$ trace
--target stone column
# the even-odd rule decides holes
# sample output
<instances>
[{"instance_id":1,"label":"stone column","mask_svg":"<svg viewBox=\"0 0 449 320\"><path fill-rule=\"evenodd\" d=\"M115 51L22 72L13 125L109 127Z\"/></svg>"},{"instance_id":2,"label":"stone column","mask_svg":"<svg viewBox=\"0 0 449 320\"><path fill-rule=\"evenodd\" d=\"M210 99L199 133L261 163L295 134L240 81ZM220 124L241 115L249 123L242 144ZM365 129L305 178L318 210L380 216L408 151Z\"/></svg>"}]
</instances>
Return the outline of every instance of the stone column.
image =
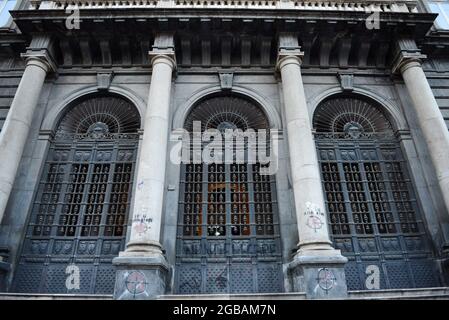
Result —
<instances>
[{"instance_id":1,"label":"stone column","mask_svg":"<svg viewBox=\"0 0 449 320\"><path fill-rule=\"evenodd\" d=\"M11 269L11 264L9 260L9 249L6 247L0 247L0 292L6 292L7 284L7 276Z\"/></svg>"},{"instance_id":2,"label":"stone column","mask_svg":"<svg viewBox=\"0 0 449 320\"><path fill-rule=\"evenodd\" d=\"M22 57L26 59L26 66L20 82L10 108L8 112L6 120L0 134L0 161L1 165L0 176L0 223L4 215L8 201L14 182L25 145L27 140L34 114L46 76L49 71L54 71L56 67L48 50L50 42L50 38L41 36L32 40L30 46Z\"/></svg>"},{"instance_id":3,"label":"stone column","mask_svg":"<svg viewBox=\"0 0 449 320\"><path fill-rule=\"evenodd\" d=\"M292 276L294 291L305 291L309 298L331 298L346 297L347 291L344 270L344 265L348 260L341 255L340 251L332 248L328 229L327 218L315 143L313 138L311 124L303 84L300 67L303 55L298 44L297 36L290 34L281 34L279 40L279 50L277 68L281 75L283 98L284 102L283 109L287 129L291 174L299 237L298 250L289 268Z\"/></svg>"},{"instance_id":4,"label":"stone column","mask_svg":"<svg viewBox=\"0 0 449 320\"><path fill-rule=\"evenodd\" d=\"M150 55L152 67L152 73L144 125L144 131L137 171L137 178L133 195L132 222L130 238L125 251L120 253L118 257L113 260L117 268L116 286L114 295L116 299L150 299L165 292L167 282L169 267L163 253L160 238L162 222L166 164L168 151L170 97L172 82L172 75L176 66L173 39L172 35L158 35Z\"/></svg>"},{"instance_id":5,"label":"stone column","mask_svg":"<svg viewBox=\"0 0 449 320\"><path fill-rule=\"evenodd\" d=\"M393 72L400 72L412 101L412 107L416 115L417 120L424 137L436 174L442 194L447 212L449 212L449 132L425 74L420 61L427 57L421 54L414 40L402 39L397 42L396 60L393 65Z\"/></svg>"}]
</instances>

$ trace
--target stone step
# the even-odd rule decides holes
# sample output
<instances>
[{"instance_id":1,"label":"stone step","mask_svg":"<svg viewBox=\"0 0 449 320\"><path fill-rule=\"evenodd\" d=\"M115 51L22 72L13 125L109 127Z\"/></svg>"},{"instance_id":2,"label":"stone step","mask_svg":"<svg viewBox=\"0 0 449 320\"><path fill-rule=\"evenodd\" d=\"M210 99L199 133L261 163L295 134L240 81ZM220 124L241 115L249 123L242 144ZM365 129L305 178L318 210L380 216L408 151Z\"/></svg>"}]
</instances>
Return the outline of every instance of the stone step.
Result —
<instances>
[{"instance_id":1,"label":"stone step","mask_svg":"<svg viewBox=\"0 0 449 320\"><path fill-rule=\"evenodd\" d=\"M390 289L366 291L348 291L348 299L367 300L381 300L414 299L445 299L449 300L449 287L439 287L435 288L402 289ZM159 300L305 300L306 296L305 293L284 293L250 294L220 294L188 295L163 295L158 297Z\"/></svg>"},{"instance_id":2,"label":"stone step","mask_svg":"<svg viewBox=\"0 0 449 320\"><path fill-rule=\"evenodd\" d=\"M403 289L391 289L366 291L350 291L348 295L350 299L364 299L362 300L371 299L389 299L393 300L402 299L449 299L449 287L436 287L432 288L425 288Z\"/></svg>"},{"instance_id":3,"label":"stone step","mask_svg":"<svg viewBox=\"0 0 449 320\"><path fill-rule=\"evenodd\" d=\"M26 293L0 293L0 300L112 300L114 296L110 295L83 294L48 294Z\"/></svg>"},{"instance_id":4,"label":"stone step","mask_svg":"<svg viewBox=\"0 0 449 320\"><path fill-rule=\"evenodd\" d=\"M305 300L306 298L305 293L297 292L292 293L262 293L240 294L202 294L180 295L162 295L157 298L157 300Z\"/></svg>"},{"instance_id":5,"label":"stone step","mask_svg":"<svg viewBox=\"0 0 449 320\"><path fill-rule=\"evenodd\" d=\"M364 300L391 300L408 299L431 300L441 300L439 299L449 300L449 287L437 287L435 288L399 289L392 289L365 291L349 291L348 296L349 299ZM264 293L242 294L203 294L181 295L162 295L157 297L157 300L306 300L306 293L297 292L293 293ZM110 295L76 294L50 294L18 293L0 293L0 300L92 300L112 300L114 296Z\"/></svg>"}]
</instances>

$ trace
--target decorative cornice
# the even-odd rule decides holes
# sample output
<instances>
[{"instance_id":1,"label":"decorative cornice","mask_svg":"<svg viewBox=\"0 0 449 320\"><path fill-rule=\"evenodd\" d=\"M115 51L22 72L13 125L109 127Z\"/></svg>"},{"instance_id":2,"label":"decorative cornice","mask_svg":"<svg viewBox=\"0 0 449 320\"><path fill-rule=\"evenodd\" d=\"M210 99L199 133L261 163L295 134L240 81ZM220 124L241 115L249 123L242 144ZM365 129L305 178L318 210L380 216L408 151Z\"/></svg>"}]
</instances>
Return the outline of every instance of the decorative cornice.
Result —
<instances>
[{"instance_id":1,"label":"decorative cornice","mask_svg":"<svg viewBox=\"0 0 449 320\"><path fill-rule=\"evenodd\" d=\"M354 11L377 12L399 12L414 13L418 12L418 5L416 0L373 0L369 1L365 0L335 0L331 1L323 0L309 0L305 1L295 0L197 0L193 1L187 0L131 0L127 1L113 0L81 0L74 2L70 0L54 0L50 1L36 0L31 0L32 9L61 9L72 8L76 6L80 9L90 9L113 8L121 9L128 8L181 8L208 9L212 8L225 9L247 9L251 10L260 9L283 9L320 11Z\"/></svg>"},{"instance_id":2,"label":"decorative cornice","mask_svg":"<svg viewBox=\"0 0 449 320\"><path fill-rule=\"evenodd\" d=\"M136 6L125 10L120 10L108 7L92 8L80 10L80 29L66 29L63 22L69 17L65 10L56 9L26 10L11 11L14 21L24 34L35 32L63 32L72 34L93 33L100 31L107 32L114 26L114 32L129 32L129 27L133 26L135 32L149 35L153 32L168 31L195 31L210 30L211 25L217 25L221 28L240 30L244 33L264 30L265 36L273 35L269 32L280 32L297 31L305 27L322 29L331 26L330 32L349 25L353 29L366 30L366 20L371 14L370 12L350 10L344 11L309 10L283 10L273 9L255 10L239 9L225 10L211 7L201 8L153 8ZM407 12L385 12L379 15L381 30L376 30L376 34L388 34L391 39L391 34L413 34L417 38L423 37L433 25L436 14L422 13L411 14Z\"/></svg>"},{"instance_id":3,"label":"decorative cornice","mask_svg":"<svg viewBox=\"0 0 449 320\"><path fill-rule=\"evenodd\" d=\"M160 54L170 57L181 67L194 67L198 66L210 68L248 67L273 68L276 61L287 55L296 55L303 67L338 68L345 69L350 68L391 69L391 34L412 35L420 43L433 22L434 14L385 13L380 16L382 29L366 33L365 21L367 12L348 11L344 12L311 10L299 12L291 10L259 10L181 9L150 9L117 10L104 8L81 11L81 29L68 30L64 28L64 20L67 16L64 10L29 10L13 11L12 15L23 34L27 36L41 32L50 33L59 40L55 44L59 64L65 68L89 66L149 67L148 51L151 59ZM301 48L287 48L281 53L275 45L275 37L282 32L295 32L301 41ZM162 44L150 48L156 34L169 31L176 31L176 58L173 45ZM211 27L214 31L214 40L209 39ZM235 37L241 41L230 42L229 37ZM104 34L111 36L105 40ZM341 33L349 36L341 38ZM84 40L88 34L89 41ZM229 50L231 42L233 50ZM114 55L114 50L120 53ZM122 40L126 34L126 41Z\"/></svg>"}]
</instances>

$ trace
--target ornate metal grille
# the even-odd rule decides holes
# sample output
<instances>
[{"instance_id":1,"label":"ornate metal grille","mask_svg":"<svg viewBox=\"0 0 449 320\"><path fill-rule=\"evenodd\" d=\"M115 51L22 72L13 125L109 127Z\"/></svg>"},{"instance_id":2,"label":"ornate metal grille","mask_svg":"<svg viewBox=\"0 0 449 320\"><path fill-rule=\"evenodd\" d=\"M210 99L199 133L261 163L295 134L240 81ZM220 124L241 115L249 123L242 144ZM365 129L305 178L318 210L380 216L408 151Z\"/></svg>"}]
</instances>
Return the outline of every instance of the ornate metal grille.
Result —
<instances>
[{"instance_id":1,"label":"ornate metal grille","mask_svg":"<svg viewBox=\"0 0 449 320\"><path fill-rule=\"evenodd\" d=\"M204 163L182 165L176 256L175 291L179 293L211 293L278 292L283 291L283 282L275 184L272 176L260 174L260 168L266 165L259 163L238 162L230 163ZM196 107L187 118L185 128L190 131L193 129L192 121L201 121L201 130L213 128L222 131L226 129L268 129L268 125L265 117L259 108L240 98L226 97L216 97L203 102Z\"/></svg>"},{"instance_id":2,"label":"ornate metal grille","mask_svg":"<svg viewBox=\"0 0 449 320\"><path fill-rule=\"evenodd\" d=\"M399 142L395 137L391 124L377 105L354 97L336 97L328 100L318 107L313 121L317 132L315 136L317 145L330 227L334 244L349 260L346 269L348 288L353 290L439 286L440 281L434 268L432 247L414 192L412 182L409 177L407 163L402 154ZM379 281L374 280L379 276Z\"/></svg>"},{"instance_id":3,"label":"ornate metal grille","mask_svg":"<svg viewBox=\"0 0 449 320\"><path fill-rule=\"evenodd\" d=\"M37 192L14 281L14 291L19 292L82 293L112 293L115 281L115 273L111 261L124 246L125 236L138 141L139 116L136 109L126 101L115 97L99 97L86 100L73 107L62 120L50 147ZM65 282L72 276L77 277L79 269L79 289L76 279Z\"/></svg>"}]
</instances>

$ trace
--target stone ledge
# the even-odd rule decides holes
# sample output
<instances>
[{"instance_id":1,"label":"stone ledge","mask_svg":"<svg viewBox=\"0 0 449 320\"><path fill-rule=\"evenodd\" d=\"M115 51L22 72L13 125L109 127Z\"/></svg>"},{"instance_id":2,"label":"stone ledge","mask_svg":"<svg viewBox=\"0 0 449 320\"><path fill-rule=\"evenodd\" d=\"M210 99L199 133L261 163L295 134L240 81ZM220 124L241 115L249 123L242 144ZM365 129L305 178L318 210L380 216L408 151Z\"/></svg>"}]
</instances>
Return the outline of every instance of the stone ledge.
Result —
<instances>
[{"instance_id":1,"label":"stone ledge","mask_svg":"<svg viewBox=\"0 0 449 320\"><path fill-rule=\"evenodd\" d=\"M130 253L126 252L128 255L121 255L113 259L113 264L117 266L127 266L132 265L135 267L158 266L167 270L170 268L168 264L163 256L144 256L143 253L138 252L134 252Z\"/></svg>"},{"instance_id":2,"label":"stone ledge","mask_svg":"<svg viewBox=\"0 0 449 320\"><path fill-rule=\"evenodd\" d=\"M420 299L440 299L449 300L449 287L437 287L433 288L397 289L391 289L367 291L348 291L348 299L353 300L369 299L376 300ZM159 295L156 300L306 300L306 293L298 292L295 293L279 293L275 294L271 293L235 294L215 294L193 295ZM113 300L112 295L68 294L55 294L11 293L0 293L0 300Z\"/></svg>"},{"instance_id":3,"label":"stone ledge","mask_svg":"<svg viewBox=\"0 0 449 320\"><path fill-rule=\"evenodd\" d=\"M449 287L437 287L433 288L424 288L402 289L394 289L374 290L370 291L368 290L348 291L348 298L351 299L389 299L393 300L400 299L444 299L449 300Z\"/></svg>"},{"instance_id":4,"label":"stone ledge","mask_svg":"<svg viewBox=\"0 0 449 320\"><path fill-rule=\"evenodd\" d=\"M112 295L106 295L84 294L47 294L25 293L0 293L0 300L110 300L114 299Z\"/></svg>"},{"instance_id":5,"label":"stone ledge","mask_svg":"<svg viewBox=\"0 0 449 320\"><path fill-rule=\"evenodd\" d=\"M157 297L157 300L306 300L306 293L300 293L296 292L294 293L263 293L241 294L198 294L186 295L182 294L178 295L162 295Z\"/></svg>"},{"instance_id":6,"label":"stone ledge","mask_svg":"<svg viewBox=\"0 0 449 320\"><path fill-rule=\"evenodd\" d=\"M418 13L417 0L399 0L395 1L387 0L376 0L372 1L354 0L336 0L332 1L318 0L298 1L300 0L197 0L193 1L189 0L131 0L126 2L118 0L81 0L75 2L79 9L118 8L131 8L135 7L154 8L194 8L198 9L207 8L234 9L291 9L295 10L348 11L383 12L395 12ZM53 0L51 1L31 0L32 5L31 9L57 9L74 8L73 1L67 0Z\"/></svg>"}]
</instances>

